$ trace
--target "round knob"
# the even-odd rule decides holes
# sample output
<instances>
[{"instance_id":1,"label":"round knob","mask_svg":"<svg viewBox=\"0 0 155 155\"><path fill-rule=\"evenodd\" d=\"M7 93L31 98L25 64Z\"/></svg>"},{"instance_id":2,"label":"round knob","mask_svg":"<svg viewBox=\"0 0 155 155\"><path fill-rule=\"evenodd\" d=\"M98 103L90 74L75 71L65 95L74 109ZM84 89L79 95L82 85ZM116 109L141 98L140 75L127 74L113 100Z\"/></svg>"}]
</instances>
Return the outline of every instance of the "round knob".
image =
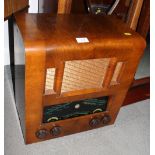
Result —
<instances>
[{"instance_id":1,"label":"round knob","mask_svg":"<svg viewBox=\"0 0 155 155\"><path fill-rule=\"evenodd\" d=\"M90 121L89 125L92 127L97 127L100 123L100 119L98 118L94 118Z\"/></svg>"},{"instance_id":2,"label":"round knob","mask_svg":"<svg viewBox=\"0 0 155 155\"><path fill-rule=\"evenodd\" d=\"M102 122L105 126L106 125L109 123L110 123L111 119L112 118L108 115L104 115Z\"/></svg>"},{"instance_id":3,"label":"round knob","mask_svg":"<svg viewBox=\"0 0 155 155\"><path fill-rule=\"evenodd\" d=\"M57 126L53 127L50 131L50 132L53 136L57 136L61 134L61 127Z\"/></svg>"},{"instance_id":4,"label":"round knob","mask_svg":"<svg viewBox=\"0 0 155 155\"><path fill-rule=\"evenodd\" d=\"M48 134L48 131L45 129L41 129L36 132L36 137L40 139L41 139L45 138Z\"/></svg>"}]
</instances>

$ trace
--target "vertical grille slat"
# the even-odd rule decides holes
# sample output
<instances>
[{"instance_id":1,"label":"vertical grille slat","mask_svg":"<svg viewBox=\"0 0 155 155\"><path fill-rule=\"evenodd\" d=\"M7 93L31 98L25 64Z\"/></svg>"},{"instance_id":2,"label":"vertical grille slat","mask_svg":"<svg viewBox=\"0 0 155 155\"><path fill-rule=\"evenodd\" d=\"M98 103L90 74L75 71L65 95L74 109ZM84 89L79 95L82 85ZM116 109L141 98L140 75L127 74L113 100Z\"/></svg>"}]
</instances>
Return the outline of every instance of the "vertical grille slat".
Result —
<instances>
[{"instance_id":1,"label":"vertical grille slat","mask_svg":"<svg viewBox=\"0 0 155 155\"><path fill-rule=\"evenodd\" d=\"M120 74L123 64L123 62L118 62L117 64L114 72L113 75L110 85L114 85L118 84L118 78Z\"/></svg>"},{"instance_id":2,"label":"vertical grille slat","mask_svg":"<svg viewBox=\"0 0 155 155\"><path fill-rule=\"evenodd\" d=\"M45 87L45 93L46 95L51 94L54 92L53 88L54 84L55 70L55 68L48 68L46 72L46 76Z\"/></svg>"}]
</instances>

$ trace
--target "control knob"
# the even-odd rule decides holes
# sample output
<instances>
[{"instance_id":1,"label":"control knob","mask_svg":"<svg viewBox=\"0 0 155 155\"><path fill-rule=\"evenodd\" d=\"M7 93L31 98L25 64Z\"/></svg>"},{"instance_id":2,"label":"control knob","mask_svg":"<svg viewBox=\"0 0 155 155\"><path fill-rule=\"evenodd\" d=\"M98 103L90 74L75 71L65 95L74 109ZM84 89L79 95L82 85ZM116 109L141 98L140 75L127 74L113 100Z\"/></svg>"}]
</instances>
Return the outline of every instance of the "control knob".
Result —
<instances>
[{"instance_id":1,"label":"control knob","mask_svg":"<svg viewBox=\"0 0 155 155\"><path fill-rule=\"evenodd\" d=\"M97 127L100 123L100 119L98 118L93 118L89 123L90 126L93 127Z\"/></svg>"},{"instance_id":2,"label":"control knob","mask_svg":"<svg viewBox=\"0 0 155 155\"><path fill-rule=\"evenodd\" d=\"M36 132L36 137L40 139L41 139L45 138L48 134L48 131L45 129L41 129Z\"/></svg>"},{"instance_id":3,"label":"control knob","mask_svg":"<svg viewBox=\"0 0 155 155\"><path fill-rule=\"evenodd\" d=\"M50 132L53 136L57 136L61 134L61 127L57 126L53 127L50 131Z\"/></svg>"}]
</instances>

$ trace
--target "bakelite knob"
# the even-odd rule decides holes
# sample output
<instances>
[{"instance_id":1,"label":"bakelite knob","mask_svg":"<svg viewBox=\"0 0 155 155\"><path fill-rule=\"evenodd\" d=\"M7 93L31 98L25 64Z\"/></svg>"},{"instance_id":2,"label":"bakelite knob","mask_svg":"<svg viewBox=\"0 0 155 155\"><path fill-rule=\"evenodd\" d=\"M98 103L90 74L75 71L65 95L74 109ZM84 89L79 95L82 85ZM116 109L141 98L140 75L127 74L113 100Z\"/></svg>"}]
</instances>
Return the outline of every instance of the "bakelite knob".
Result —
<instances>
[{"instance_id":1,"label":"bakelite knob","mask_svg":"<svg viewBox=\"0 0 155 155\"><path fill-rule=\"evenodd\" d=\"M93 118L89 123L90 126L93 127L97 127L100 123L100 119L98 118Z\"/></svg>"},{"instance_id":2,"label":"bakelite knob","mask_svg":"<svg viewBox=\"0 0 155 155\"><path fill-rule=\"evenodd\" d=\"M41 139L45 138L48 134L48 131L45 129L41 129L36 132L36 137L40 139Z\"/></svg>"},{"instance_id":3,"label":"bakelite knob","mask_svg":"<svg viewBox=\"0 0 155 155\"><path fill-rule=\"evenodd\" d=\"M112 118L108 115L104 115L102 121L103 124L106 125L110 123L111 119Z\"/></svg>"},{"instance_id":4,"label":"bakelite knob","mask_svg":"<svg viewBox=\"0 0 155 155\"><path fill-rule=\"evenodd\" d=\"M57 136L61 134L61 127L57 126L53 127L50 131L50 132L53 136Z\"/></svg>"}]
</instances>

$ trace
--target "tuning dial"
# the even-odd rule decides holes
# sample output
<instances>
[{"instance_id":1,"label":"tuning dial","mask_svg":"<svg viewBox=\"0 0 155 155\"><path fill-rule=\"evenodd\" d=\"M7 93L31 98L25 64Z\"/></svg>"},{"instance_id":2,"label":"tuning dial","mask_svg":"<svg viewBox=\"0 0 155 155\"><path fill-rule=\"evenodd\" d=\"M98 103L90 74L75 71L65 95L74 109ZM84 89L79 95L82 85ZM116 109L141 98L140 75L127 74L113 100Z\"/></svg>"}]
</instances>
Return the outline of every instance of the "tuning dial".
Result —
<instances>
[{"instance_id":1,"label":"tuning dial","mask_svg":"<svg viewBox=\"0 0 155 155\"><path fill-rule=\"evenodd\" d=\"M41 139L45 138L48 134L48 131L45 129L41 129L36 132L36 137L40 139Z\"/></svg>"},{"instance_id":2,"label":"tuning dial","mask_svg":"<svg viewBox=\"0 0 155 155\"><path fill-rule=\"evenodd\" d=\"M106 125L110 123L111 119L112 118L108 115L104 115L102 121L103 124Z\"/></svg>"},{"instance_id":3,"label":"tuning dial","mask_svg":"<svg viewBox=\"0 0 155 155\"><path fill-rule=\"evenodd\" d=\"M53 136L57 136L61 134L61 127L57 126L53 127L50 131L50 132Z\"/></svg>"},{"instance_id":4,"label":"tuning dial","mask_svg":"<svg viewBox=\"0 0 155 155\"><path fill-rule=\"evenodd\" d=\"M100 119L98 118L94 118L90 121L89 125L92 127L97 127L100 123Z\"/></svg>"}]
</instances>

